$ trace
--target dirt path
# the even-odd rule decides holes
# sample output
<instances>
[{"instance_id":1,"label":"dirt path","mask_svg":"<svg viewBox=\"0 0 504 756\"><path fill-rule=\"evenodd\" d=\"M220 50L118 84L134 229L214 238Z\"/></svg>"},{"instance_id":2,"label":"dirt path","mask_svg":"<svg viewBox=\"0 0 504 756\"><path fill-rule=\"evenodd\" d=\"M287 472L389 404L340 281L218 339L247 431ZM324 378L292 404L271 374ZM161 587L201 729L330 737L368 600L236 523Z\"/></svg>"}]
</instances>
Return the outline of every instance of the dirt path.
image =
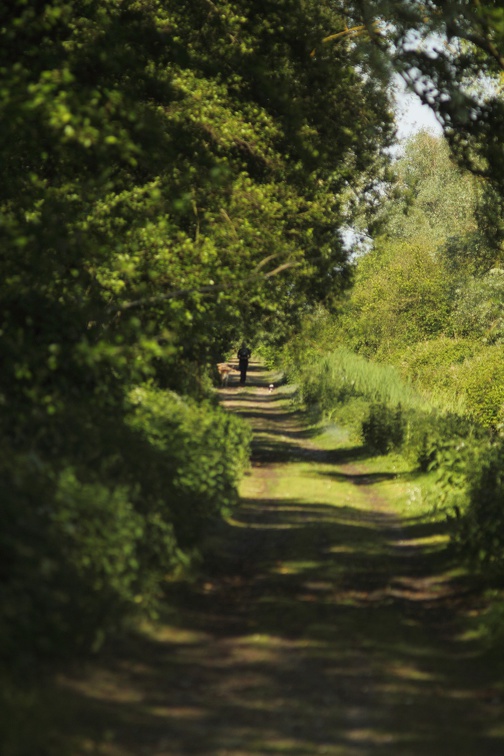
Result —
<instances>
[{"instance_id":1,"label":"dirt path","mask_svg":"<svg viewBox=\"0 0 504 756\"><path fill-rule=\"evenodd\" d=\"M160 626L118 648L99 664L61 682L78 713L80 742L71 753L107 756L320 756L504 756L504 707L487 662L481 657L477 644L462 635L467 609L464 580L456 576L439 530L415 520L400 521L383 495L396 476L367 468L358 448L319 449L292 409L287 395L280 390L268 394L269 376L253 363L250 375L252 385L244 390L232 386L221 395L228 407L248 418L255 430L253 469L242 486L243 503L232 519L212 532L201 577L191 584L174 584L170 591L167 613Z\"/></svg>"}]
</instances>

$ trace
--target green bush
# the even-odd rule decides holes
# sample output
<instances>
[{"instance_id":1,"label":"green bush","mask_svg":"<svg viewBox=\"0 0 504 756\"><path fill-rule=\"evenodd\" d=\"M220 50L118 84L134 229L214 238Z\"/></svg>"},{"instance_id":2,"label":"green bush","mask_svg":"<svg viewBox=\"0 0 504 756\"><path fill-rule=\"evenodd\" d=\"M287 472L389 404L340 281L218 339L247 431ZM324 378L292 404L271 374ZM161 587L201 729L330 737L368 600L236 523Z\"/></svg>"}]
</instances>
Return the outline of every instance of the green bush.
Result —
<instances>
[{"instance_id":1,"label":"green bush","mask_svg":"<svg viewBox=\"0 0 504 756\"><path fill-rule=\"evenodd\" d=\"M130 427L151 450L154 463L149 466L148 476L138 468L133 457L129 459L136 479L141 481L141 495L144 509L153 505L155 509L168 510L175 529L177 540L184 548L194 546L210 519L229 511L237 502L237 484L249 457L251 433L249 427L239 418L224 411L209 400L200 404L171 392L164 392L149 386L135 388L131 394L132 410L129 421Z\"/></svg>"},{"instance_id":2,"label":"green bush","mask_svg":"<svg viewBox=\"0 0 504 756\"><path fill-rule=\"evenodd\" d=\"M439 390L453 391L459 366L466 360L472 357L478 347L473 342L467 339L454 339L442 336L432 340L418 342L406 350L402 350L395 358L403 376L415 385L432 394Z\"/></svg>"},{"instance_id":3,"label":"green bush","mask_svg":"<svg viewBox=\"0 0 504 756\"><path fill-rule=\"evenodd\" d=\"M0 645L13 659L38 654L73 654L76 650L96 647L132 613L155 611L164 577L187 559L210 521L228 510L237 500L237 481L248 459L250 430L238 417L231 416L210 402L201 404L149 386L132 391L126 424L108 429L96 440L101 453L94 458L83 457L80 464L44 459L34 453L21 454L5 448L0 464Z\"/></svg>"},{"instance_id":4,"label":"green bush","mask_svg":"<svg viewBox=\"0 0 504 756\"><path fill-rule=\"evenodd\" d=\"M52 470L22 470L23 460L18 460L16 474L25 473L20 481L4 474L0 491L4 498L0 516L2 563L0 637L3 647L21 654L67 654L99 645L107 633L121 624L125 614L137 609L151 610L159 593L158 579L162 570L173 568L177 555L172 525L168 522L158 524L158 531L163 533L164 559L156 565L156 571L142 557L148 535L152 535L152 529L134 506L135 492L127 487L79 481L74 469L66 468L56 475Z\"/></svg>"},{"instance_id":5,"label":"green bush","mask_svg":"<svg viewBox=\"0 0 504 756\"><path fill-rule=\"evenodd\" d=\"M495 345L484 349L472 359L464 363L460 378L460 387L464 394L469 415L477 422L487 428L496 428L504 422L504 345Z\"/></svg>"},{"instance_id":6,"label":"green bush","mask_svg":"<svg viewBox=\"0 0 504 756\"><path fill-rule=\"evenodd\" d=\"M500 580L504 579L504 442L500 441L496 443L489 442L478 449L478 453L473 453L465 471L466 477L466 505L457 530L457 539L465 554L486 573Z\"/></svg>"},{"instance_id":7,"label":"green bush","mask_svg":"<svg viewBox=\"0 0 504 756\"><path fill-rule=\"evenodd\" d=\"M454 413L443 413L432 407L430 410L411 412L408 419L408 431L404 447L404 454L412 460L419 471L426 472L437 470L449 464L449 458L453 449L462 449L465 445L475 443L481 434L468 418Z\"/></svg>"},{"instance_id":8,"label":"green bush","mask_svg":"<svg viewBox=\"0 0 504 756\"><path fill-rule=\"evenodd\" d=\"M393 408L381 403L373 403L370 407L368 418L362 424L362 435L365 442L372 450L382 454L386 454L390 451L400 449L404 441L406 428L406 421L400 404Z\"/></svg>"},{"instance_id":9,"label":"green bush","mask_svg":"<svg viewBox=\"0 0 504 756\"><path fill-rule=\"evenodd\" d=\"M455 308L452 314L452 325L455 332L479 340L486 344L502 344L504 340L504 270L500 268L494 268L482 276L469 279L457 292L457 299Z\"/></svg>"},{"instance_id":10,"label":"green bush","mask_svg":"<svg viewBox=\"0 0 504 756\"><path fill-rule=\"evenodd\" d=\"M432 240L421 236L409 239L383 236L375 239L373 250L359 259L355 276L355 285L340 319L340 344L342 339L356 351L369 357L379 353L384 360L388 360L390 352L425 339L434 338L446 330L449 320L452 297L452 288L441 258L432 254Z\"/></svg>"}]
</instances>

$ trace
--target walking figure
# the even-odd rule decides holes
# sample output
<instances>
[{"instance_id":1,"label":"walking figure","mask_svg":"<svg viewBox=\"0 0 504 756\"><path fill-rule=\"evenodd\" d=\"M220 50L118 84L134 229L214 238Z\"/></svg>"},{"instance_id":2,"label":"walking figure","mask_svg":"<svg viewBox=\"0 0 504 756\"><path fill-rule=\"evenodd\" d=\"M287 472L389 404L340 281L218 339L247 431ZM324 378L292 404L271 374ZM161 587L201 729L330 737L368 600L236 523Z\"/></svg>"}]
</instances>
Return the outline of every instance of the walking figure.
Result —
<instances>
[{"instance_id":1,"label":"walking figure","mask_svg":"<svg viewBox=\"0 0 504 756\"><path fill-rule=\"evenodd\" d=\"M246 344L244 340L237 354L239 362L240 376L240 383L245 385L246 379L246 375L248 366L248 362L251 355L251 351Z\"/></svg>"}]
</instances>

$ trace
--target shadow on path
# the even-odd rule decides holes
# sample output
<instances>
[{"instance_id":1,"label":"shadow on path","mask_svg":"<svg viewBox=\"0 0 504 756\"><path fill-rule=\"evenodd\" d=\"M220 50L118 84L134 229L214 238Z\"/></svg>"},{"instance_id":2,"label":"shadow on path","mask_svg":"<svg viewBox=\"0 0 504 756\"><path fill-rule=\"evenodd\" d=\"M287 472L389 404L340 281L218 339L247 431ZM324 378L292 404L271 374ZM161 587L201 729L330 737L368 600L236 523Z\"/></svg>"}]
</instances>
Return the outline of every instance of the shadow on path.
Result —
<instances>
[{"instance_id":1,"label":"shadow on path","mask_svg":"<svg viewBox=\"0 0 504 756\"><path fill-rule=\"evenodd\" d=\"M242 504L229 521L218 524L209 536L202 573L193 581L167 583L165 614L157 626L116 646L85 672L61 680L78 713L85 745L76 747L75 756L91 753L107 756L279 756L477 756L504 755L503 709L477 645L459 634L470 585L455 571L452 555L442 542L443 526L413 519L402 522L382 504L377 508L373 485L391 475L344 467L362 465L361 449L328 452L313 448L309 433L299 425L299 415L283 408L284 397L225 393L226 401L251 419L255 425L254 466ZM285 494L293 466L307 462L305 492L296 497ZM315 485L330 486L331 504L314 496ZM359 504L343 503L339 491L353 487ZM268 384L268 376L253 368L258 391ZM370 492L368 509L361 502L368 486Z\"/></svg>"}]
</instances>

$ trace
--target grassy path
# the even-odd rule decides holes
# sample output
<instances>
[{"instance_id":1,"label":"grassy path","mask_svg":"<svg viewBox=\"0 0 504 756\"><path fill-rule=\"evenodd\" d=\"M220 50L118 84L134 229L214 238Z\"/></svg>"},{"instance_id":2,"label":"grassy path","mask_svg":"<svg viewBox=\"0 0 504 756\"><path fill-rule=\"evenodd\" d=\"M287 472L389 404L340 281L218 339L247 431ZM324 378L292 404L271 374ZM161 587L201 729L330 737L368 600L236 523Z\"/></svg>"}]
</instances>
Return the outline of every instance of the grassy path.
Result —
<instances>
[{"instance_id":1,"label":"grassy path","mask_svg":"<svg viewBox=\"0 0 504 756\"><path fill-rule=\"evenodd\" d=\"M210 536L203 575L191 584L173 584L166 614L160 626L117 648L112 655L80 674L60 680L80 720L80 743L72 754L110 756L320 756L504 756L504 708L501 695L492 682L492 667L466 633L468 608L465 579L454 571L440 527L395 514L391 502L412 493L412 480L362 458L362 450L314 439L293 410L286 393L267 391L268 376L252 364L250 387L221 392L226 406L248 418L255 430L253 469L242 485L243 506Z\"/></svg>"}]
</instances>

